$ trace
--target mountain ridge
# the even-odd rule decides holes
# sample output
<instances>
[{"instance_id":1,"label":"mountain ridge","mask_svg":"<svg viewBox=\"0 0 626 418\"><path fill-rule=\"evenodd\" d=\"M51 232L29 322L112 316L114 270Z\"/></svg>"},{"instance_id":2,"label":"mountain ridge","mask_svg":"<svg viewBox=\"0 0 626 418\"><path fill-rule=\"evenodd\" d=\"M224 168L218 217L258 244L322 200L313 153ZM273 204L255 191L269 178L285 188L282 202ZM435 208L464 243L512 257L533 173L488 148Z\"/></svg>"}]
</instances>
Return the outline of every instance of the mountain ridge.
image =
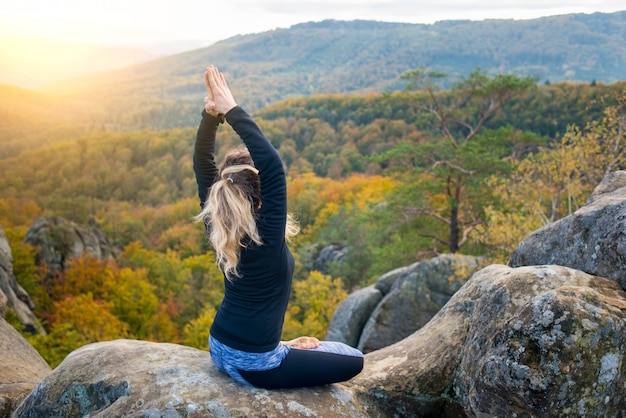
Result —
<instances>
[{"instance_id":1,"label":"mountain ridge","mask_svg":"<svg viewBox=\"0 0 626 418\"><path fill-rule=\"evenodd\" d=\"M541 81L612 82L626 79L626 11L613 13L571 14L525 20L443 21L431 24L391 23L359 20L308 22L256 34L238 35L215 43L205 48L189 51L95 76L86 76L84 87L75 81L50 87L45 91L81 93L98 85L105 90L114 84L121 94L128 90L174 100L189 101L202 94L201 72L208 63L218 65L231 79L231 87L248 108L256 109L289 97L331 93L357 93L380 92L402 89L405 83L399 78L402 73L421 66L448 74L452 80L465 76L478 67L490 73L511 73L537 76Z\"/></svg>"},{"instance_id":2,"label":"mountain ridge","mask_svg":"<svg viewBox=\"0 0 626 418\"><path fill-rule=\"evenodd\" d=\"M330 20L300 23L289 28L232 37L201 48L114 70L85 75L36 90L46 98L11 92L0 104L0 115L5 119L0 129L0 142L11 151L0 152L4 156L14 155L28 143L49 141L47 130L62 123L68 128L82 126L82 130L125 131L148 129L157 130L196 126L205 93L202 78L203 69L209 64L216 64L225 73L238 102L252 113L287 99L330 94L355 94L384 93L403 90L407 83L400 76L407 71L421 67L449 74L445 88L479 68L490 74L507 73L536 75L540 83L549 84L564 81L588 84L611 84L618 80L626 80L626 11L613 13L574 14L526 20L443 21L432 24L391 23L359 20L349 21Z\"/></svg>"}]
</instances>

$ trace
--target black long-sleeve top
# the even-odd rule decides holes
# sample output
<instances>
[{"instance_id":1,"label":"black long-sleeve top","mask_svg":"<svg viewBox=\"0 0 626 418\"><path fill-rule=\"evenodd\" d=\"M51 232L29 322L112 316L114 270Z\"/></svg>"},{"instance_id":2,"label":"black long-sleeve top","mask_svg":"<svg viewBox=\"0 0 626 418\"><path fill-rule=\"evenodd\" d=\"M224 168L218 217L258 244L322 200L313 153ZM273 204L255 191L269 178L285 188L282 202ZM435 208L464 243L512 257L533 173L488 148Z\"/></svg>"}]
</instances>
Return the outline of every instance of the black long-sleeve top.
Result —
<instances>
[{"instance_id":1,"label":"black long-sleeve top","mask_svg":"<svg viewBox=\"0 0 626 418\"><path fill-rule=\"evenodd\" d=\"M241 107L234 107L225 116L226 121L233 127L248 149L260 176L262 205L257 214L257 228L263 244L259 246L253 243L241 249L238 269L240 276L231 281L224 277L225 293L210 331L213 338L233 348L249 352L265 352L274 349L280 341L285 313L290 295L294 261L285 239L287 212L286 178L283 164L277 152L251 117ZM208 190L216 179L217 169L214 161L216 132L219 123L218 119L204 112L198 131L193 160L201 205L206 201Z\"/></svg>"}]
</instances>

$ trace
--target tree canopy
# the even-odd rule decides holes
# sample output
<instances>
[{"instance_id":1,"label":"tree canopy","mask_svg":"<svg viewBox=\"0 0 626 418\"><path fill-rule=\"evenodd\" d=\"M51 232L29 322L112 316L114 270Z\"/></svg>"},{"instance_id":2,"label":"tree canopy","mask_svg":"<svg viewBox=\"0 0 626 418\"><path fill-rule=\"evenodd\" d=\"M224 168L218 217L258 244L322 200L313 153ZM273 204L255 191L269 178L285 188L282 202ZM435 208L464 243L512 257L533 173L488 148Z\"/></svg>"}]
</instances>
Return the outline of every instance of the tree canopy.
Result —
<instances>
[{"instance_id":1,"label":"tree canopy","mask_svg":"<svg viewBox=\"0 0 626 418\"><path fill-rule=\"evenodd\" d=\"M285 340L309 328L322 338L335 305L351 290L368 284L387 271L445 252L460 252L501 260L521 238L545 222L552 222L578 209L606 172L624 168L624 84L561 84L537 85L527 76L492 76L478 69L447 89L438 74L421 70L406 75L419 89L391 93L356 95L323 95L287 100L255 112L255 117L284 160L288 173L288 207L303 227L293 246L297 262L293 295L285 326ZM0 162L0 223L7 232L13 252L15 276L37 303L36 313L49 334L28 337L53 366L72 350L91 341L124 337L176 342L204 348L213 316L221 300L223 279L208 245L203 226L190 220L200 210L191 161L196 128L157 129L108 132L77 123L74 131L51 131L56 110L42 116L41 133L21 127L27 146L7 149ZM93 217L122 252L117 260L102 261L86 257L72 261L69 269L51 279L36 262L36 250L22 242L28 229L39 216L61 216L83 224ZM329 264L324 272L311 268L321 248L332 245L342 250L343 262ZM231 129L219 130L217 159L240 141ZM24 112L17 105L6 132L19 126L35 97L24 97ZM37 141L45 131L48 140Z\"/></svg>"}]
</instances>

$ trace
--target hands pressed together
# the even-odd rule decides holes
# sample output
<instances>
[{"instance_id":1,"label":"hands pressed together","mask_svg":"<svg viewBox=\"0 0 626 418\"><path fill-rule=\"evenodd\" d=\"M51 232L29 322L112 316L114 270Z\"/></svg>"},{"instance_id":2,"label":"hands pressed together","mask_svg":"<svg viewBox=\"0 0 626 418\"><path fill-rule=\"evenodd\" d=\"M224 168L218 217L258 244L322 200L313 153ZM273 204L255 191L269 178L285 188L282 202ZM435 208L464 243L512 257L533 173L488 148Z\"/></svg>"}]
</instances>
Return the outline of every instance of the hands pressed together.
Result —
<instances>
[{"instance_id":1,"label":"hands pressed together","mask_svg":"<svg viewBox=\"0 0 626 418\"><path fill-rule=\"evenodd\" d=\"M206 112L214 116L216 116L220 114L225 115L228 111L237 106L237 104L228 86L224 76L215 66L211 65L206 70L204 74L204 79L207 95L204 99L204 103Z\"/></svg>"}]
</instances>

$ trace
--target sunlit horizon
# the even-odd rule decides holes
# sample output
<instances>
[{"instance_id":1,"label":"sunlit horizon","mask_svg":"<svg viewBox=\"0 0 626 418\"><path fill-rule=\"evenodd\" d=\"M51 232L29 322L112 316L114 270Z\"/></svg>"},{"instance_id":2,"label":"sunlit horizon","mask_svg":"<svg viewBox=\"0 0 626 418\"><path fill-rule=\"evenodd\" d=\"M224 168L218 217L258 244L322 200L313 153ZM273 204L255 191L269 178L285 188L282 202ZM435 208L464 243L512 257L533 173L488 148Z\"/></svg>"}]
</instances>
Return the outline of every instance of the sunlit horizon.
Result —
<instances>
[{"instance_id":1,"label":"sunlit horizon","mask_svg":"<svg viewBox=\"0 0 626 418\"><path fill-rule=\"evenodd\" d=\"M0 38L0 55L2 59L2 65L0 69L0 84L7 84L30 89L36 89L50 83L91 73L110 70L150 60L158 57L145 52L130 49L97 47L86 43L73 43L42 39L15 36L11 37Z\"/></svg>"},{"instance_id":2,"label":"sunlit horizon","mask_svg":"<svg viewBox=\"0 0 626 418\"><path fill-rule=\"evenodd\" d=\"M84 3L80 0L61 0L51 3L44 0L24 0L0 4L0 83L32 89L63 79L126 66L147 61L154 58L206 47L215 42L235 36L291 27L296 24L326 20L365 20L401 23L430 24L447 20L471 20L506 19L525 20L571 13L615 12L625 8L613 0L600 1L593 5L557 0L515 2L503 0L495 3L468 4L467 0L446 0L436 5L419 1L411 2L403 0L317 0L314 7L309 3L283 3L279 0L237 0L227 3L214 4L208 1L181 0L175 5L139 0L130 3L125 0L111 0L105 4Z\"/></svg>"},{"instance_id":3,"label":"sunlit horizon","mask_svg":"<svg viewBox=\"0 0 626 418\"><path fill-rule=\"evenodd\" d=\"M0 38L7 36L24 36L58 41L73 42L148 50L158 44L177 43L212 43L235 36L286 28L301 23L329 20L367 20L400 23L429 24L449 20L473 20L504 19L525 20L574 13L610 13L626 10L621 0L599 0L593 3L567 0L488 0L477 3L464 0L443 0L436 4L419 0L317 0L313 2L295 3L282 0L234 0L217 4L209 0L179 0L175 3L139 0L108 0L106 4L69 0L22 0L0 4Z\"/></svg>"}]
</instances>

